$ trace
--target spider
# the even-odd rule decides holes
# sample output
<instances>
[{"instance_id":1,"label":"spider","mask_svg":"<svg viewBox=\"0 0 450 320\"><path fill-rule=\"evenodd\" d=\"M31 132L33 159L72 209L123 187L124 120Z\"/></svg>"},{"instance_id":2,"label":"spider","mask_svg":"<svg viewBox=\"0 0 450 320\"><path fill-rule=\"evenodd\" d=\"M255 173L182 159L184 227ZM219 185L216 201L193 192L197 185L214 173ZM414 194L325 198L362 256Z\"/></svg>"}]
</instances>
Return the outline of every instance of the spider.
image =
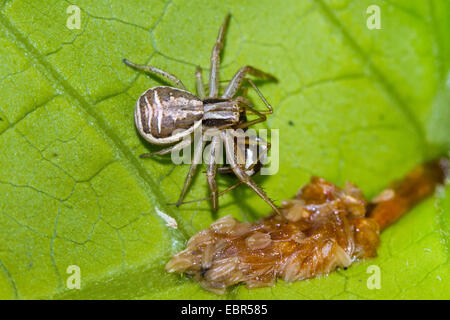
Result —
<instances>
[{"instance_id":1,"label":"spider","mask_svg":"<svg viewBox=\"0 0 450 320\"><path fill-rule=\"evenodd\" d=\"M215 177L218 170L222 173L231 172L241 181L224 191L227 192L241 183L245 184L253 190L279 214L279 210L266 194L250 177L260 169L260 157L248 154L250 144L263 145L267 151L270 146L266 141L254 137L247 140L244 148L235 148L234 144L236 137L231 129L245 129L254 124L266 121L266 114L272 114L273 110L271 106L251 79L245 76L250 75L260 78L276 81L276 77L250 66L244 66L237 71L226 87L224 92L219 97L219 77L220 55L223 46L226 29L230 19L229 13L220 28L216 42L212 50L208 90L206 97L203 81L202 69L197 67L195 76L196 78L197 96L187 91L183 83L174 75L150 65L138 65L124 58L123 63L133 68L149 72L164 77L176 87L159 86L148 89L138 98L135 113L135 123L139 133L144 139L153 144L160 145L174 144L170 147L151 153L142 154L141 158L157 155L163 155L182 149L190 144L192 140L183 138L193 134L197 129L201 128L203 136L208 129L216 129L219 134L211 136L209 158L207 162L206 174L211 196L212 208L214 212L218 210L218 197L225 192L219 193ZM181 205L202 157L206 142L202 135L199 143L194 147L193 158L180 195L176 205ZM235 96L242 87L244 80L253 88L268 110L258 111L244 95ZM218 160L214 151L223 142L228 166L218 167ZM256 119L247 121L247 114L257 115ZM243 162L238 160L246 156L247 160Z\"/></svg>"}]
</instances>

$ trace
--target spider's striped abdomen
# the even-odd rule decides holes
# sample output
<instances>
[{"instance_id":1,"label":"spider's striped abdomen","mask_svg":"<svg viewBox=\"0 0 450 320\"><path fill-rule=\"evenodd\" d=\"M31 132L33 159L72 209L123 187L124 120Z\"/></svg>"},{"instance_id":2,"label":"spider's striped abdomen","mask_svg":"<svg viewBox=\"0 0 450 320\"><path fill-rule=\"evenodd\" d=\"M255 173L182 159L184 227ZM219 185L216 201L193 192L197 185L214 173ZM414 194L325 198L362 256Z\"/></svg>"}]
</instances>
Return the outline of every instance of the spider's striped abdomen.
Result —
<instances>
[{"instance_id":1,"label":"spider's striped abdomen","mask_svg":"<svg viewBox=\"0 0 450 320\"><path fill-rule=\"evenodd\" d=\"M151 142L161 144L174 142L179 140L178 135L173 135L175 130L180 129L180 138L187 134L182 130L192 131L195 124L202 120L203 116L203 102L196 96L184 90L162 86L158 86L150 89L143 93L138 100L135 112L136 125L142 136Z\"/></svg>"}]
</instances>

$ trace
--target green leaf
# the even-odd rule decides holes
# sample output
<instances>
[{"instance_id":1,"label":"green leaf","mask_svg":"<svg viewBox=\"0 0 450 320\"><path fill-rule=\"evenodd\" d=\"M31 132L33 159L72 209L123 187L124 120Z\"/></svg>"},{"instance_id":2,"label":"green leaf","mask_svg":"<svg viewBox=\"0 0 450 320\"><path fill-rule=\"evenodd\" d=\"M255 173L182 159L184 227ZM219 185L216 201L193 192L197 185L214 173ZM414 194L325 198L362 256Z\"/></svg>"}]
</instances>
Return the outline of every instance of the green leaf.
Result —
<instances>
[{"instance_id":1,"label":"green leaf","mask_svg":"<svg viewBox=\"0 0 450 320\"><path fill-rule=\"evenodd\" d=\"M206 291L188 278L164 273L164 265L172 254L183 248L187 239L220 216L231 214L238 219L251 221L268 213L271 209L250 190L241 187L220 199L219 216L213 215L207 202L175 208L166 204L177 200L188 167L172 165L169 157L158 159L139 159L139 154L158 149L144 142L134 128L133 111L136 99L147 88L162 84L158 80L122 65L122 57L138 63L149 63L176 74L194 91L194 66L209 67L209 56L221 22L228 12L232 13L223 59L222 79L229 79L239 67L249 64L275 75L280 81L259 86L276 111L262 127L280 129L280 166L278 174L255 178L276 201L291 197L314 174L341 185L347 180L355 182L369 198L420 163L450 150L450 4L444 0L348 0L286 1L274 7L272 0L238 1L119 1L5 1L0 1L0 151L0 298L122 298L155 299L193 298L202 299L231 298L287 299L336 298L449 298L449 258L450 188L442 189L382 234L378 258L357 263L347 270L335 272L326 277L289 284L279 281L275 287L253 290L238 285L222 298ZM381 11L381 30L366 28L367 6L377 4ZM67 7L75 3L81 10L81 29L66 28ZM81 290L67 288L67 267L78 265L81 271ZM209 193L201 172L188 193L188 199L202 198ZM381 268L381 289L369 290L367 284L369 264ZM160 212L177 219L178 229L168 227ZM230 177L221 177L221 189L235 181Z\"/></svg>"}]
</instances>

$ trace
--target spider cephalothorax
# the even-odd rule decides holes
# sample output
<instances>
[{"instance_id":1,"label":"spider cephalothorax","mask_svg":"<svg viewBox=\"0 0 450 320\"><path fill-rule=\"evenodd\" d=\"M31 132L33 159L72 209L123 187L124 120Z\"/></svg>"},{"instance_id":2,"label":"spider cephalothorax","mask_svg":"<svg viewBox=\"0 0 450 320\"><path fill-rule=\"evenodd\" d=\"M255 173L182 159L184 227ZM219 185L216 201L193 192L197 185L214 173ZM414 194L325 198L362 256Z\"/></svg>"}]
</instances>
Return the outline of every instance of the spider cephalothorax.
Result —
<instances>
[{"instance_id":1,"label":"spider cephalothorax","mask_svg":"<svg viewBox=\"0 0 450 320\"><path fill-rule=\"evenodd\" d=\"M261 157L249 152L249 145L255 145L262 146L263 150L268 150L271 146L261 138L251 137L246 140L242 148L234 147L236 137L232 130L245 129L252 125L266 120L266 115L273 112L272 108L254 83L245 76L251 75L261 78L276 80L273 76L249 66L245 66L239 69L226 87L224 92L219 97L219 76L220 54L223 46L225 30L231 15L228 15L220 28L217 40L212 51L208 93L206 97L202 76L202 69L198 67L196 73L197 95L190 93L176 76L152 66L138 65L124 59L124 63L132 67L150 72L161 76L172 82L177 87L159 86L148 89L138 99L135 111L135 122L138 130L142 137L152 144L164 145L173 144L169 147L153 153L141 155L141 157L167 154L181 149L190 144L192 140L184 138L193 134L197 129L201 128L202 132L213 129L218 133L210 137L211 151L208 158L206 175L211 192L212 207L214 211L218 209L218 198L223 192L219 194L217 185L215 180L216 172L232 172L241 180L238 184L243 183L251 188L277 212L277 208L264 192L250 177L259 170L261 163ZM202 138L200 142L194 148L194 156L180 196L176 205L182 204L185 195L202 156L207 140ZM257 111L249 100L243 96L237 96L237 92L242 88L245 79L257 93L268 109L264 111ZM218 166L219 160L214 153L220 143L224 144L225 156L227 160L227 166ZM248 121L247 114L257 115L256 119ZM246 157L247 161L242 162L237 160Z\"/></svg>"}]
</instances>

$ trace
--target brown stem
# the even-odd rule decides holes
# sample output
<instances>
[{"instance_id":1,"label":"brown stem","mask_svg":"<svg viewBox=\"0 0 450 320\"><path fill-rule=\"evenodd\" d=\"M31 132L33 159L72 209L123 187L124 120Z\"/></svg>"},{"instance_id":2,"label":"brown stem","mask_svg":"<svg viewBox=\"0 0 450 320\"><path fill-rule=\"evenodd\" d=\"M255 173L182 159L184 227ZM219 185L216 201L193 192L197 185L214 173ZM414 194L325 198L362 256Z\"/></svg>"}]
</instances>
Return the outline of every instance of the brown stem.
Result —
<instances>
[{"instance_id":1,"label":"brown stem","mask_svg":"<svg viewBox=\"0 0 450 320\"><path fill-rule=\"evenodd\" d=\"M444 158L439 158L426 163L413 169L404 179L396 182L389 188L385 190L375 197L369 205L367 216L377 221L381 231L399 219L403 214L407 212L415 205L433 193L437 185L444 183L448 173L448 159Z\"/></svg>"}]
</instances>

